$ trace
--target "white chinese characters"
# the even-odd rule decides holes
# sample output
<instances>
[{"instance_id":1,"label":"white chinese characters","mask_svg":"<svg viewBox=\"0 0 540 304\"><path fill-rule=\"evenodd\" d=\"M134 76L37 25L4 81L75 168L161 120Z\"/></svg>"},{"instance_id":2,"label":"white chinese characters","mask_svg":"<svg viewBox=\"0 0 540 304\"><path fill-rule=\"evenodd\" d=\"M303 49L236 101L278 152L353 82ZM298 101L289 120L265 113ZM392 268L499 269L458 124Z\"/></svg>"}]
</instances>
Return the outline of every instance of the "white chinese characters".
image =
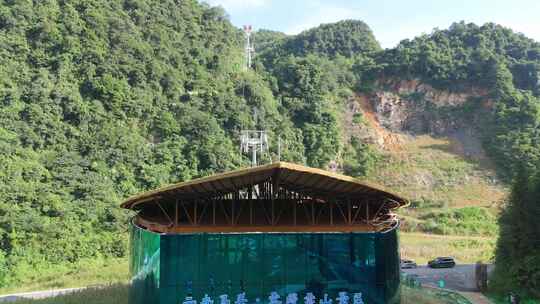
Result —
<instances>
[{"instance_id":1,"label":"white chinese characters","mask_svg":"<svg viewBox=\"0 0 540 304\"><path fill-rule=\"evenodd\" d=\"M350 302L351 298L346 291L338 292L338 295L335 299L337 304L365 304L362 293L354 293L352 297L352 303ZM333 304L333 300L326 292L320 300L317 302L317 297L311 292L307 292L303 298L303 304L328 304ZM278 292L274 291L269 294L267 304L282 304L281 296ZM299 297L298 293L288 293L285 298L285 304L298 304ZM249 304L245 291L236 295L236 299L233 304ZM226 293L219 296L218 304L231 304L231 301ZM200 304L214 304L214 300L206 293L202 299L201 298ZM187 296L182 302L182 304L198 304L197 300L191 296ZM261 304L263 303L258 297L253 304Z\"/></svg>"}]
</instances>

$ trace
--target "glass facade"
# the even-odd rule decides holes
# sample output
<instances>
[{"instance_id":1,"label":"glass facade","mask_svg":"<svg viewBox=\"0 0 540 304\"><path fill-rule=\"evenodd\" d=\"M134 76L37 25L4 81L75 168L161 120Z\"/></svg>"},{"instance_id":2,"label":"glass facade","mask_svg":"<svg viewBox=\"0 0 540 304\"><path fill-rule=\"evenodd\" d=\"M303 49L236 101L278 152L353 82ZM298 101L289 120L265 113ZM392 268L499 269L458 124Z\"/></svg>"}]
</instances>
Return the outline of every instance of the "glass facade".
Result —
<instances>
[{"instance_id":1,"label":"glass facade","mask_svg":"<svg viewBox=\"0 0 540 304\"><path fill-rule=\"evenodd\" d=\"M262 303L268 302L268 297L273 290L280 295L283 302L288 293L298 293L299 303L303 303L305 294L311 291L319 300L326 292L335 302L339 292L345 291L351 294L361 292L364 303L400 303L400 276L397 228L384 233L234 233L156 234L132 225L131 242L131 273L133 281L130 294L130 304L181 304L187 295L199 301L207 294L218 304L220 295L227 294L233 304L237 294L244 291L249 303L255 303L258 297Z\"/></svg>"}]
</instances>

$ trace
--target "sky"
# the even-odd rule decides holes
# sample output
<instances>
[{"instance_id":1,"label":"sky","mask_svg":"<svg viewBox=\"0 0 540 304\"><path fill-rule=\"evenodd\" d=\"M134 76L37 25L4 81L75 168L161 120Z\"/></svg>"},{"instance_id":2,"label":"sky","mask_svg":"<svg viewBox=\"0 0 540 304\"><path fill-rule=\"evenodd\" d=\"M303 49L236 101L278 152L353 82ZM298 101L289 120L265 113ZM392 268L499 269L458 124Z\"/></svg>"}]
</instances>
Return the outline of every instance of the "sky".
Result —
<instances>
[{"instance_id":1,"label":"sky","mask_svg":"<svg viewBox=\"0 0 540 304\"><path fill-rule=\"evenodd\" d=\"M398 44L401 40L414 37L424 33L429 33L435 28L446 29L454 22L463 21L481 24L488 22L494 22L510 28L517 32L521 32L530 38L540 41L540 0L396 0L244 0L203 0L211 5L216 6L222 6L227 12L232 23L239 27L245 24L251 24L256 29L267 29L279 31L289 34L295 34L323 23L329 23L347 19L356 19L364 21L370 26L378 40L384 48L391 48Z\"/></svg>"}]
</instances>

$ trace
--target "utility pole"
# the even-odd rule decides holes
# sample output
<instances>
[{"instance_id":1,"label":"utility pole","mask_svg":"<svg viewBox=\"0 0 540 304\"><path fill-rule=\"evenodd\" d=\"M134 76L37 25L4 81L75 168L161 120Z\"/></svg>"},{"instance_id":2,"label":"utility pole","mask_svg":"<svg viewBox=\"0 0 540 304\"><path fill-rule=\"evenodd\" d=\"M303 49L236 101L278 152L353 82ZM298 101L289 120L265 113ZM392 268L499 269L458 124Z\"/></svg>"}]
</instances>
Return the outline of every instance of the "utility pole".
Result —
<instances>
[{"instance_id":1,"label":"utility pole","mask_svg":"<svg viewBox=\"0 0 540 304\"><path fill-rule=\"evenodd\" d=\"M252 65L252 59L254 51L254 48L251 41L252 27L251 25L244 25L244 27L243 28L246 40L245 47L245 58L246 64L244 68L246 71L250 69Z\"/></svg>"},{"instance_id":2,"label":"utility pole","mask_svg":"<svg viewBox=\"0 0 540 304\"><path fill-rule=\"evenodd\" d=\"M263 130L242 130L240 138L241 142L241 153L251 154L251 165L254 167L258 165L258 153L261 157L266 153L268 153L269 145L267 132ZM247 71L252 67L252 61L254 50L251 39L252 29L252 25L244 25L243 29L245 37L245 63L244 70ZM257 125L257 109L254 109L253 118L256 125Z\"/></svg>"},{"instance_id":3,"label":"utility pole","mask_svg":"<svg viewBox=\"0 0 540 304\"><path fill-rule=\"evenodd\" d=\"M281 136L279 136L278 139L278 162L281 161Z\"/></svg>"}]
</instances>

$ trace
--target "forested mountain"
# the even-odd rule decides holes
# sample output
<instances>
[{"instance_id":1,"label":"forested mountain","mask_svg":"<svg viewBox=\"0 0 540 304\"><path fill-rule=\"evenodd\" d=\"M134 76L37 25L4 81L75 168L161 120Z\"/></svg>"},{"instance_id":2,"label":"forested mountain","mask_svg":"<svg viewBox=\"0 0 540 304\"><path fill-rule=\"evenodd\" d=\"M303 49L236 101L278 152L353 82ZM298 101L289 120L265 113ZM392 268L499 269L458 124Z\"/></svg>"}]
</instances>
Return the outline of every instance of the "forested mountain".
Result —
<instances>
[{"instance_id":1,"label":"forested mountain","mask_svg":"<svg viewBox=\"0 0 540 304\"><path fill-rule=\"evenodd\" d=\"M368 26L363 22L350 20L321 26L294 36L264 30L253 33L257 51L253 70L243 70L243 33L230 24L223 10L194 0L70 0L26 1L3 1L0 6L0 287L16 284L32 274L86 258L126 256L126 214L118 208L119 202L131 194L159 186L244 166L249 163L238 151L238 131L247 128L267 129L273 144L280 137L284 143L281 159L323 168L334 162L345 173L357 176L376 174L376 167L382 158L375 143L351 131L356 128L371 128L360 111L351 116L355 126L346 123L351 100L361 95L370 98L386 94L397 81L415 81L431 86L423 91L391 93L403 99L401 105L431 110L432 114L421 116L426 120L437 118L458 129L467 120L466 127L477 130L487 153L497 162L500 175L510 179L516 164L522 163L535 168L540 155L537 128L540 123L540 44L501 26L457 23L450 28L401 42L396 48L382 50ZM485 93L470 96L455 106L433 107L427 97L430 93L461 94L472 88ZM276 145L272 144L266 163L276 156Z\"/></svg>"},{"instance_id":2,"label":"forested mountain","mask_svg":"<svg viewBox=\"0 0 540 304\"><path fill-rule=\"evenodd\" d=\"M492 155L501 167L510 172L513 166L524 160L535 165L539 162L540 151L537 137L540 120L540 43L536 42L499 25L489 24L478 26L473 24L455 23L447 30L438 30L429 35L416 38L411 41L405 40L395 48L381 53L377 58L378 66L375 73L384 77L417 78L438 88L453 90L462 90L467 87L480 87L487 91L487 97L493 101L493 106L486 111L479 110L480 102L471 101L464 106L472 110L476 107L477 121L482 125L480 128L488 153Z\"/></svg>"},{"instance_id":3,"label":"forested mountain","mask_svg":"<svg viewBox=\"0 0 540 304\"><path fill-rule=\"evenodd\" d=\"M286 111L282 111L265 82L256 74L242 72L242 32L231 25L221 9L201 5L197 1L83 0L73 1L3 1L0 6L0 101L0 285L10 284L49 265L76 261L85 257L126 255L126 214L116 207L123 198L142 190L238 167L246 164L237 149L237 131L243 128L265 128L272 132L278 130L281 137L290 143L284 157L292 161L304 162L302 131L295 128ZM253 107L258 109L257 122L252 118Z\"/></svg>"},{"instance_id":4,"label":"forested mountain","mask_svg":"<svg viewBox=\"0 0 540 304\"><path fill-rule=\"evenodd\" d=\"M480 26L473 24L455 23L447 30L435 30L431 34L418 37L412 40L403 40L397 47L377 52L378 44L374 43L369 31L344 30L348 25L354 30L353 24L363 24L350 21L344 21L309 30L296 36L285 38L279 38L272 48L265 48L261 56L266 68L274 71L283 57L314 56L331 59L334 65L341 65L340 69L342 75L349 73L342 83L356 91L370 92L381 88L381 80L416 80L432 86L436 89L454 92L466 91L471 88L479 88L487 92L484 97L494 103L489 109L481 109L482 103L473 98L459 107L482 125L483 139L488 151L506 172L511 175L512 165L526 159L531 163L536 163L540 155L540 150L536 139L537 128L540 124L540 43L498 25L490 23ZM325 43L318 43L324 37L335 44L333 48L320 47ZM347 32L354 37L347 40L337 38ZM355 41L356 48L350 48L351 41ZM343 48L356 51L335 51ZM283 79L278 71L277 79Z\"/></svg>"},{"instance_id":5,"label":"forested mountain","mask_svg":"<svg viewBox=\"0 0 540 304\"><path fill-rule=\"evenodd\" d=\"M373 53L382 49L381 48L368 25L361 21L355 20L346 20L331 24L324 24L318 27L303 32L286 41L284 47L287 51L297 56L304 56L308 54L316 54L326 56L334 57L339 55L347 57L351 57L359 53Z\"/></svg>"}]
</instances>

